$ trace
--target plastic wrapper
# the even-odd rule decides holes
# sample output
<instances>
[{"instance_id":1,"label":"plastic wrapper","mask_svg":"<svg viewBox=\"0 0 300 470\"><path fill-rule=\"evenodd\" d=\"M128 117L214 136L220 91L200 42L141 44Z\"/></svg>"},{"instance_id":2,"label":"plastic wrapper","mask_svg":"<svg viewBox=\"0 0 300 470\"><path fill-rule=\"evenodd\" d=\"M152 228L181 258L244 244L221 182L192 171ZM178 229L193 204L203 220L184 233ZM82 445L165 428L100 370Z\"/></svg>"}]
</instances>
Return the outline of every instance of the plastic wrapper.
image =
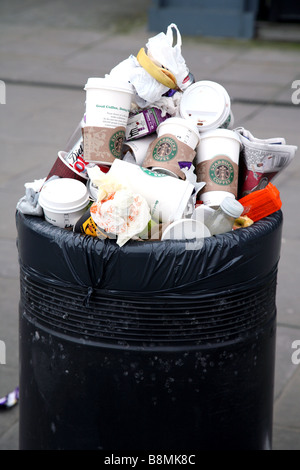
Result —
<instances>
[{"instance_id":1,"label":"plastic wrapper","mask_svg":"<svg viewBox=\"0 0 300 470\"><path fill-rule=\"evenodd\" d=\"M117 245L122 246L141 231L144 230L151 218L149 206L146 201L141 195L132 193L132 192L126 189L121 189L113 194L106 200L98 202L94 202L90 208L90 212L94 222L108 233L117 235Z\"/></svg>"},{"instance_id":2,"label":"plastic wrapper","mask_svg":"<svg viewBox=\"0 0 300 470\"><path fill-rule=\"evenodd\" d=\"M5 410L13 408L14 406L18 404L19 400L19 387L17 387L12 391L10 392L5 396L1 398L0 399L0 410Z\"/></svg>"}]
</instances>

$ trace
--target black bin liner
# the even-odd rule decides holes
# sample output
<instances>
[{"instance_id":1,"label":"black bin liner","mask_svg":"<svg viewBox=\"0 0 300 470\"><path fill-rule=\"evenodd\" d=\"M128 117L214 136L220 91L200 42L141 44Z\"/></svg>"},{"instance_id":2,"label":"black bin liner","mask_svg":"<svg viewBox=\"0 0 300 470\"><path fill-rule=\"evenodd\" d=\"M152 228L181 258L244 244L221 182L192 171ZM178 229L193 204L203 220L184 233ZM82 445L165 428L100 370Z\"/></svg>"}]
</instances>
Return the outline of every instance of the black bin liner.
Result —
<instances>
[{"instance_id":1,"label":"black bin liner","mask_svg":"<svg viewBox=\"0 0 300 470\"><path fill-rule=\"evenodd\" d=\"M102 240L57 228L40 218L16 213L21 290L20 309L20 449L101 449L106 450L189 451L221 449L261 450L271 449L276 328L276 294L277 272L281 246L282 212L278 211L249 227L206 239L201 250L184 241L150 242L130 241L121 248L113 240Z\"/></svg>"}]
</instances>

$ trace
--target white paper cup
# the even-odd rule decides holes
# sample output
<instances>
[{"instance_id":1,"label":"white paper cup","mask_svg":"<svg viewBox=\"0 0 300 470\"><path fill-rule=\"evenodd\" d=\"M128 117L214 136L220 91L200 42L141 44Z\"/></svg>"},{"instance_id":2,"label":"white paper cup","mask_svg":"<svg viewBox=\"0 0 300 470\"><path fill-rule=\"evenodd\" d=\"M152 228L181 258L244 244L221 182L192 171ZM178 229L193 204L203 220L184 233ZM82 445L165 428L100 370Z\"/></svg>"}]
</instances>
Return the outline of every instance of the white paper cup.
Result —
<instances>
[{"instance_id":1,"label":"white paper cup","mask_svg":"<svg viewBox=\"0 0 300 470\"><path fill-rule=\"evenodd\" d=\"M199 142L199 133L197 127L189 120L178 117L172 117L167 119L160 124L157 129L158 138L166 134L170 134L177 138L180 141L186 144L194 150Z\"/></svg>"},{"instance_id":2,"label":"white paper cup","mask_svg":"<svg viewBox=\"0 0 300 470\"><path fill-rule=\"evenodd\" d=\"M225 88L216 82L206 80L196 82L190 86L183 92L179 107L181 117L192 121L198 128L199 132L204 132L222 127L227 128L231 128L233 124L233 115L231 111L231 103L230 98Z\"/></svg>"},{"instance_id":3,"label":"white paper cup","mask_svg":"<svg viewBox=\"0 0 300 470\"><path fill-rule=\"evenodd\" d=\"M89 202L89 194L85 185L81 182L77 180L68 178L58 178L45 183L39 195L39 203L43 209L45 218L50 224L63 228L72 228L83 214L85 212Z\"/></svg>"},{"instance_id":4,"label":"white paper cup","mask_svg":"<svg viewBox=\"0 0 300 470\"><path fill-rule=\"evenodd\" d=\"M218 206L226 196L237 198L238 180L238 169L241 144L240 138L236 132L226 129L217 129L201 134L200 142L196 150L196 164L197 180L201 182L205 181L206 184L200 193L200 200L205 204L212 206Z\"/></svg>"},{"instance_id":5,"label":"white paper cup","mask_svg":"<svg viewBox=\"0 0 300 470\"><path fill-rule=\"evenodd\" d=\"M163 233L161 239L162 241L167 240L189 240L194 239L199 240L211 236L209 229L204 225L201 221L193 219L181 219L176 221L175 221L166 228Z\"/></svg>"},{"instance_id":6,"label":"white paper cup","mask_svg":"<svg viewBox=\"0 0 300 470\"><path fill-rule=\"evenodd\" d=\"M132 85L127 82L118 81L109 77L103 78L90 77L87 82L84 89L86 92L86 101L85 126L91 126L109 128L115 128L121 126L126 128L131 104L132 97L134 93L134 89Z\"/></svg>"},{"instance_id":7,"label":"white paper cup","mask_svg":"<svg viewBox=\"0 0 300 470\"><path fill-rule=\"evenodd\" d=\"M135 192L141 194L146 200L150 208L151 218L156 221L165 222L170 222L182 218L184 212L189 202L191 196L194 190L194 185L189 182L165 175L161 173L154 172L150 170L125 161L116 159L112 164L108 174L118 181L129 187Z\"/></svg>"},{"instance_id":8,"label":"white paper cup","mask_svg":"<svg viewBox=\"0 0 300 470\"><path fill-rule=\"evenodd\" d=\"M178 178L180 177L170 170L160 167L152 167L151 170L155 172L156 172L173 177Z\"/></svg>"},{"instance_id":9,"label":"white paper cup","mask_svg":"<svg viewBox=\"0 0 300 470\"><path fill-rule=\"evenodd\" d=\"M129 141L125 141L123 144L123 153L130 152L132 156L132 160L130 160L134 162L138 165L141 166L146 156L149 146L153 141L156 137L155 133L151 134L151 135L134 140Z\"/></svg>"}]
</instances>

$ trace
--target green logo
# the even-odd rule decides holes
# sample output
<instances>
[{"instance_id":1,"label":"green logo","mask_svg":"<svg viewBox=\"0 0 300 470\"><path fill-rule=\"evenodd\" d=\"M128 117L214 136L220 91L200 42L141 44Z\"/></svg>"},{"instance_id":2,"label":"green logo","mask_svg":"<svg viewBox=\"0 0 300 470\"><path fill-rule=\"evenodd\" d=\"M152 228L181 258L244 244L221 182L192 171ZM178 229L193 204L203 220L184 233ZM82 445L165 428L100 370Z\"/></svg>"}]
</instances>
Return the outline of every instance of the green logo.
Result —
<instances>
[{"instance_id":1,"label":"green logo","mask_svg":"<svg viewBox=\"0 0 300 470\"><path fill-rule=\"evenodd\" d=\"M166 136L159 139L153 150L153 154L152 155L155 160L161 162L169 161L175 157L177 153L177 145L175 140L170 137Z\"/></svg>"},{"instance_id":2,"label":"green logo","mask_svg":"<svg viewBox=\"0 0 300 470\"><path fill-rule=\"evenodd\" d=\"M153 171L147 169L143 167L140 167L144 172L150 176L155 177L164 177L168 175L161 173L160 173Z\"/></svg>"},{"instance_id":3,"label":"green logo","mask_svg":"<svg viewBox=\"0 0 300 470\"><path fill-rule=\"evenodd\" d=\"M122 152L123 141L125 140L125 131L121 130L120 130L115 133L114 133L110 139L109 143L109 147L110 151L114 157L119 158L121 158Z\"/></svg>"},{"instance_id":4,"label":"green logo","mask_svg":"<svg viewBox=\"0 0 300 470\"><path fill-rule=\"evenodd\" d=\"M217 184L219 185L226 186L230 185L233 181L234 177L234 170L233 166L230 161L225 158L218 158L218 160L215 160L212 164L209 169L209 175L212 181Z\"/></svg>"}]
</instances>

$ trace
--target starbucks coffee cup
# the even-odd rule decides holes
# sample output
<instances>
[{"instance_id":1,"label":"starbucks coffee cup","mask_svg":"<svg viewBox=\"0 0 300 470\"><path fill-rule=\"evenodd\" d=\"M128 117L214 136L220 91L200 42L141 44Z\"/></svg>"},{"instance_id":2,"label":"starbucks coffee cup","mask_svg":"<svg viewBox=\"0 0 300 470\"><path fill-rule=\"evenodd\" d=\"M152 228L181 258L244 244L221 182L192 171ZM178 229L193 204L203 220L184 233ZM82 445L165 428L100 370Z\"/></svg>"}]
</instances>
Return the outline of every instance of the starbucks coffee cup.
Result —
<instances>
[{"instance_id":1,"label":"starbucks coffee cup","mask_svg":"<svg viewBox=\"0 0 300 470\"><path fill-rule=\"evenodd\" d=\"M86 101L85 126L91 126L109 128L115 128L119 126L126 128L131 104L132 97L134 93L134 89L132 85L127 82L118 81L109 77L103 78L92 77L88 79L84 89L86 92Z\"/></svg>"},{"instance_id":2,"label":"starbucks coffee cup","mask_svg":"<svg viewBox=\"0 0 300 470\"><path fill-rule=\"evenodd\" d=\"M200 192L199 199L205 204L212 206L219 206L222 200L227 196L237 198L239 163L239 157L241 146L241 142L238 134L234 131L226 129L218 129L201 134L200 142L197 148L196 157L196 165L197 181L206 183L204 187Z\"/></svg>"},{"instance_id":3,"label":"starbucks coffee cup","mask_svg":"<svg viewBox=\"0 0 300 470\"><path fill-rule=\"evenodd\" d=\"M194 189L194 185L187 181L182 180L149 170L149 169L121 160L115 160L112 165L108 173L110 177L114 178L145 198L149 206L152 219L157 222L170 222L182 218L184 212L189 202Z\"/></svg>"},{"instance_id":4,"label":"starbucks coffee cup","mask_svg":"<svg viewBox=\"0 0 300 470\"><path fill-rule=\"evenodd\" d=\"M161 168L176 174L180 179L185 179L185 174L181 170L178 162L187 162L191 163L194 159L196 153L195 149L199 141L199 133L196 125L187 119L172 117L167 119L158 126L157 131L157 137L151 144L148 149L146 157L142 165L147 168Z\"/></svg>"},{"instance_id":5,"label":"starbucks coffee cup","mask_svg":"<svg viewBox=\"0 0 300 470\"><path fill-rule=\"evenodd\" d=\"M160 167L152 167L152 171L156 172L173 177L178 178L178 175L173 172L170 170Z\"/></svg>"},{"instance_id":6,"label":"starbucks coffee cup","mask_svg":"<svg viewBox=\"0 0 300 470\"><path fill-rule=\"evenodd\" d=\"M97 78L93 77L88 79L84 89L86 90L86 101L85 124L82 129L84 157L86 161L112 162L116 158L122 158L122 146L125 139L125 133L129 115L134 88L130 83L108 77L104 78Z\"/></svg>"},{"instance_id":7,"label":"starbucks coffee cup","mask_svg":"<svg viewBox=\"0 0 300 470\"><path fill-rule=\"evenodd\" d=\"M195 124L200 132L204 132L219 128L232 128L234 120L231 108L231 103L230 98L225 88L221 85L212 81L198 81L191 85L183 92L179 107L180 116L191 121Z\"/></svg>"},{"instance_id":8,"label":"starbucks coffee cup","mask_svg":"<svg viewBox=\"0 0 300 470\"><path fill-rule=\"evenodd\" d=\"M72 228L80 217L84 214L89 203L89 196L87 188L83 183L74 179L66 178L58 178L45 183L43 186L39 195L39 203L43 209L45 218L50 224L63 228Z\"/></svg>"},{"instance_id":9,"label":"starbucks coffee cup","mask_svg":"<svg viewBox=\"0 0 300 470\"><path fill-rule=\"evenodd\" d=\"M123 145L123 155L130 151L130 161L127 156L127 161L133 162L141 166L146 156L149 146L155 139L155 134L151 134L151 135L134 140L129 141L125 141ZM125 154L123 158L125 158Z\"/></svg>"},{"instance_id":10,"label":"starbucks coffee cup","mask_svg":"<svg viewBox=\"0 0 300 470\"><path fill-rule=\"evenodd\" d=\"M178 117L172 117L167 119L159 125L157 129L158 138L166 134L171 134L175 137L180 141L186 144L194 150L199 142L199 133L197 127L192 123L185 119Z\"/></svg>"}]
</instances>

